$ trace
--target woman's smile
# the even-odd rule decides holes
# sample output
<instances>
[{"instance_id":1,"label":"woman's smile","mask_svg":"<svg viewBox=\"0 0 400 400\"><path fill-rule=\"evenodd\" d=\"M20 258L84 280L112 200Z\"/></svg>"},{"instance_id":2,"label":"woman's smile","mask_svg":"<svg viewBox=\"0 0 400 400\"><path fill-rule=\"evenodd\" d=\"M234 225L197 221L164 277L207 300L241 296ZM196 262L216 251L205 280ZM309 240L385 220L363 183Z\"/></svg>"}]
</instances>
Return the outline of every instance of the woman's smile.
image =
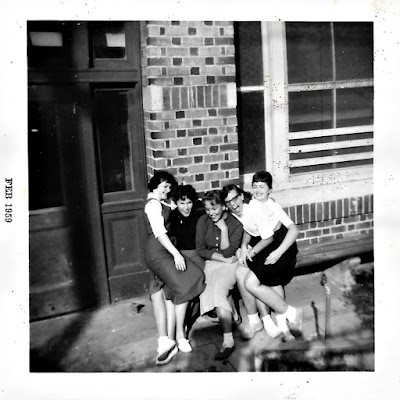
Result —
<instances>
[{"instance_id":1,"label":"woman's smile","mask_svg":"<svg viewBox=\"0 0 400 400\"><path fill-rule=\"evenodd\" d=\"M205 204L205 209L207 214L213 222L218 222L221 218L223 214L224 210L223 206L219 204L212 204L208 201L206 201Z\"/></svg>"}]
</instances>

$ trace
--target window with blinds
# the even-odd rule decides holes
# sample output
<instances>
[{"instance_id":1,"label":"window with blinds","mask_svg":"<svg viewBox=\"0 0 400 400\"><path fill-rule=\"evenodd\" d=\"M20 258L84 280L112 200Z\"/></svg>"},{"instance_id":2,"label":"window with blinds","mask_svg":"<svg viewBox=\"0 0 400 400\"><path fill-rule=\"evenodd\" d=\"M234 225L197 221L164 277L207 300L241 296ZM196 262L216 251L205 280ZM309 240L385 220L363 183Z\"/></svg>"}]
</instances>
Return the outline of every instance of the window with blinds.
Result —
<instances>
[{"instance_id":1,"label":"window with blinds","mask_svg":"<svg viewBox=\"0 0 400 400\"><path fill-rule=\"evenodd\" d=\"M290 174L294 174L340 168L367 165L373 163L373 23L366 22L336 23L285 23L286 37L287 75L289 134L289 166Z\"/></svg>"}]
</instances>

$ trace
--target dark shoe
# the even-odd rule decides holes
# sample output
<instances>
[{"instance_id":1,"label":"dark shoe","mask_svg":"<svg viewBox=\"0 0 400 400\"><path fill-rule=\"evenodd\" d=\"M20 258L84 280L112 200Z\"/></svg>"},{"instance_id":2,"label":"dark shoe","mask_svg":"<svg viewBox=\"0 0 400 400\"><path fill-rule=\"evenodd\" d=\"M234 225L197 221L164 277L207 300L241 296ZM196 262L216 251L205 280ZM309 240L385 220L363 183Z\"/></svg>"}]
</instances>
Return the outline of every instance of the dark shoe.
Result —
<instances>
[{"instance_id":1,"label":"dark shoe","mask_svg":"<svg viewBox=\"0 0 400 400\"><path fill-rule=\"evenodd\" d=\"M222 351L218 351L215 355L214 359L218 361L221 361L226 359L232 354L235 349L235 346L231 347L225 347Z\"/></svg>"}]
</instances>

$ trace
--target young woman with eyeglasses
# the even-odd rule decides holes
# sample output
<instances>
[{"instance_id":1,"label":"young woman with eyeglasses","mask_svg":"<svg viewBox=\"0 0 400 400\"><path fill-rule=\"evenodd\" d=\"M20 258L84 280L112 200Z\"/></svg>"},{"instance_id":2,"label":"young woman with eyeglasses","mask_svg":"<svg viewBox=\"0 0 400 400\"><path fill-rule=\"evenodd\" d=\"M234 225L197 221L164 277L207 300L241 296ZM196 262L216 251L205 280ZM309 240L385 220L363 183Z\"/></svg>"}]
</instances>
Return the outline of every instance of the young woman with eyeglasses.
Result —
<instances>
[{"instance_id":1,"label":"young woman with eyeglasses","mask_svg":"<svg viewBox=\"0 0 400 400\"><path fill-rule=\"evenodd\" d=\"M244 337L251 338L263 325L268 334L273 337L283 335L284 341L292 338L291 334L299 335L301 331L302 319L302 310L293 307L285 302L284 286L288 284L293 277L297 251L296 240L299 232L296 226L283 210L281 206L269 197L272 187L272 175L264 170L253 175L252 185L253 189L253 197L248 206L242 204L242 195L237 196L238 192L235 188L228 187L224 188L225 201L231 212L244 224L245 232L242 240L240 257L242 267L237 270L238 285L247 311L249 315L249 325L244 333ZM272 321L270 315L265 314L264 304L275 310L277 325ZM257 307L260 312L262 323L257 313ZM247 264L249 268L246 274L244 269ZM255 297L255 302L250 297Z\"/></svg>"}]
</instances>

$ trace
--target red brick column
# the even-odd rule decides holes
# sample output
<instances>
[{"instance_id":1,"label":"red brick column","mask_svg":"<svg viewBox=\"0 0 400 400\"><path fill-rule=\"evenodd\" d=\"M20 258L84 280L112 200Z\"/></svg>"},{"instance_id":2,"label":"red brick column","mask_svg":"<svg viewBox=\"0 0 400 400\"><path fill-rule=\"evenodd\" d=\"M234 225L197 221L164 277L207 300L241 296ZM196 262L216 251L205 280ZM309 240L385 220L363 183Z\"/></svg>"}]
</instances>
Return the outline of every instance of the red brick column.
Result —
<instances>
[{"instance_id":1,"label":"red brick column","mask_svg":"<svg viewBox=\"0 0 400 400\"><path fill-rule=\"evenodd\" d=\"M192 184L200 192L221 187L229 182L238 182L239 175L234 46L233 37L233 23L216 21L148 21L142 23L141 30L144 119L148 172L151 177L155 169L166 169L176 177L179 183L183 182Z\"/></svg>"}]
</instances>

